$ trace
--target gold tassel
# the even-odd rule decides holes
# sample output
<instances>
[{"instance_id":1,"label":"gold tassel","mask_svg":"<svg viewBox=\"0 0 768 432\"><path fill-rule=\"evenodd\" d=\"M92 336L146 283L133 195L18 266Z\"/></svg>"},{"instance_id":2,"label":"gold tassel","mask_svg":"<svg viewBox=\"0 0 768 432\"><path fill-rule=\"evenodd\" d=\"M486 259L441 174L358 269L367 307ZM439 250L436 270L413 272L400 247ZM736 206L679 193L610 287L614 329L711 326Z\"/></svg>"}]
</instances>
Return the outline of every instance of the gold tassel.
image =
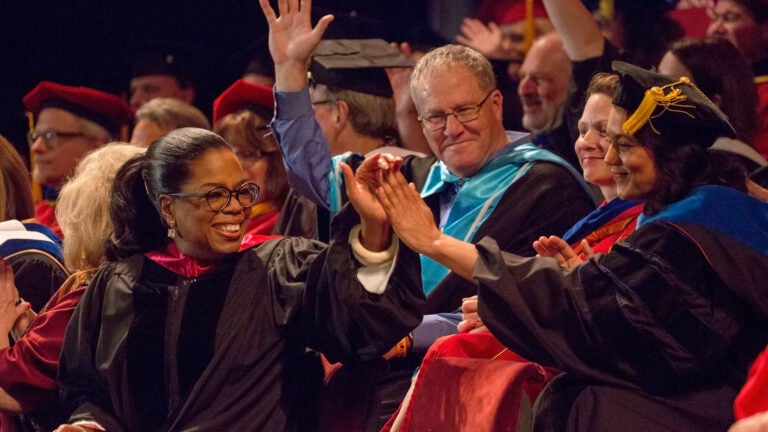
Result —
<instances>
[{"instance_id":1,"label":"gold tassel","mask_svg":"<svg viewBox=\"0 0 768 432\"><path fill-rule=\"evenodd\" d=\"M600 0L599 5L599 15L607 22L611 21L614 16L614 0Z\"/></svg>"},{"instance_id":2,"label":"gold tassel","mask_svg":"<svg viewBox=\"0 0 768 432\"><path fill-rule=\"evenodd\" d=\"M524 49L527 54L534 41L536 35L534 18L533 16L534 0L526 0L526 12L524 34Z\"/></svg>"},{"instance_id":3,"label":"gold tassel","mask_svg":"<svg viewBox=\"0 0 768 432\"><path fill-rule=\"evenodd\" d=\"M622 127L625 133L632 136L643 126L647 123L656 134L661 134L652 124L652 119L660 116L668 111L684 114L692 118L696 117L684 109L694 109L695 105L683 104L687 99L680 88L674 88L677 85L688 85L698 90L687 77L681 77L679 81L660 87L655 86L647 90L640 104L631 116L623 123ZM653 113L659 105L663 108L659 114L653 115ZM669 88L673 89L667 95L664 91Z\"/></svg>"},{"instance_id":4,"label":"gold tassel","mask_svg":"<svg viewBox=\"0 0 768 432\"><path fill-rule=\"evenodd\" d=\"M37 203L42 200L42 188L40 184L31 179L31 191L33 198L33 202ZM28 122L28 131L29 133L33 132L35 126L33 113L29 111L25 111L25 116ZM35 163L35 157L31 149L31 143L29 143L29 149L30 171L34 171Z\"/></svg>"}]
</instances>

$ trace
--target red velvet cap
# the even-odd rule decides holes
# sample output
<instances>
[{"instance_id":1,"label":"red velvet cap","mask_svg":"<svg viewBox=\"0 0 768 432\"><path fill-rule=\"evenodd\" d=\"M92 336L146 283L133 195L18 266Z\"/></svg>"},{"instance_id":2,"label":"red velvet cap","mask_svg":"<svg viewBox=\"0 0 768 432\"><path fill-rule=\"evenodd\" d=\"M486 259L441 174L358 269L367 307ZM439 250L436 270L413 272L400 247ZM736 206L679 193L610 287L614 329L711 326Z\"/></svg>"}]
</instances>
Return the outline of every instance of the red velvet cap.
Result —
<instances>
[{"instance_id":1,"label":"red velvet cap","mask_svg":"<svg viewBox=\"0 0 768 432\"><path fill-rule=\"evenodd\" d=\"M485 22L493 22L499 25L510 24L522 20L526 18L526 0L485 0L482 4L477 15L479 19ZM548 16L541 0L534 0L533 5L533 18L546 18Z\"/></svg>"},{"instance_id":2,"label":"red velvet cap","mask_svg":"<svg viewBox=\"0 0 768 432\"><path fill-rule=\"evenodd\" d=\"M132 124L134 113L133 109L120 97L87 87L77 87L67 86L47 81L43 81L24 96L23 103L26 109L32 112L36 118L43 109L53 107L62 109L75 115L92 121L104 127L115 138L119 138L121 127Z\"/></svg>"},{"instance_id":3,"label":"red velvet cap","mask_svg":"<svg viewBox=\"0 0 768 432\"><path fill-rule=\"evenodd\" d=\"M272 88L250 83L240 79L229 87L215 99L213 106L213 124L217 123L221 118L229 114L248 108L253 105L259 105L270 109L274 109L274 97Z\"/></svg>"}]
</instances>

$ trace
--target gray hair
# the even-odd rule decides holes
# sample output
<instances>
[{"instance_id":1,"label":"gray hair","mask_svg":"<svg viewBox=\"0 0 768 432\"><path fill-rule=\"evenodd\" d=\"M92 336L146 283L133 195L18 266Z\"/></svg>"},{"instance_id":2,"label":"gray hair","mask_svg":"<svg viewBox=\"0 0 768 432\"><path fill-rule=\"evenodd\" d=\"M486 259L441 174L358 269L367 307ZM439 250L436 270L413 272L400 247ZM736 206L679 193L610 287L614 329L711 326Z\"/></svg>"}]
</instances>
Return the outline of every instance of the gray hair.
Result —
<instances>
[{"instance_id":1,"label":"gray hair","mask_svg":"<svg viewBox=\"0 0 768 432\"><path fill-rule=\"evenodd\" d=\"M413 98L417 100L417 87L422 79L428 76L437 70L451 69L457 63L463 65L472 73L481 89L488 92L496 88L496 79L492 66L489 61L484 55L473 49L462 45L449 44L435 49L429 52L420 59L416 65L413 72L410 83L410 91Z\"/></svg>"}]
</instances>

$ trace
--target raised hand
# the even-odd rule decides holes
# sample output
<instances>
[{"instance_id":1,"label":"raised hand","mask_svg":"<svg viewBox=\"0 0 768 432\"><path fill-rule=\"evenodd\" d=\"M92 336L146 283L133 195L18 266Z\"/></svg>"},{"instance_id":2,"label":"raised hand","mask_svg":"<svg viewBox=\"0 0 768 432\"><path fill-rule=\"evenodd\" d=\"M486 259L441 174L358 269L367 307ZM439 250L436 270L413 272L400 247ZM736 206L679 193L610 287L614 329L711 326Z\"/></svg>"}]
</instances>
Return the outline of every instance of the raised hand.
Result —
<instances>
[{"instance_id":1,"label":"raised hand","mask_svg":"<svg viewBox=\"0 0 768 432\"><path fill-rule=\"evenodd\" d=\"M275 64L276 74L276 84L278 90L293 91L298 90L306 85L306 72L307 62L311 54L321 39L328 26L333 19L333 15L324 15L313 29L311 22L311 0L278 0L279 17L267 0L259 0L260 5L269 26L269 49Z\"/></svg>"},{"instance_id":2,"label":"raised hand","mask_svg":"<svg viewBox=\"0 0 768 432\"><path fill-rule=\"evenodd\" d=\"M510 59L510 54L503 49L502 44L502 33L498 26L492 22L486 25L480 20L473 18L465 18L462 22L461 29L461 33L455 37L456 41L462 44L470 47L478 51L491 59L506 60Z\"/></svg>"}]
</instances>

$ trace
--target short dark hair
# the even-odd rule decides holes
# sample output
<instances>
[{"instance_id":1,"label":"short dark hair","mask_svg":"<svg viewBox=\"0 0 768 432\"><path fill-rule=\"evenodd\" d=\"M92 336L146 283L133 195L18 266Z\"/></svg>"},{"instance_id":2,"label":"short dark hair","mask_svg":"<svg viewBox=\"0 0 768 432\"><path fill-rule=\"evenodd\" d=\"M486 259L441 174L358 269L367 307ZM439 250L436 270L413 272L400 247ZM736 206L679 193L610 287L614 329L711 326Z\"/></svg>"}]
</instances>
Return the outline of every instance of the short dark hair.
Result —
<instances>
[{"instance_id":1,"label":"short dark hair","mask_svg":"<svg viewBox=\"0 0 768 432\"><path fill-rule=\"evenodd\" d=\"M705 184L726 186L746 193L746 177L748 173L741 158L731 153L710 151L698 141L709 142L715 140L714 136L697 136L689 129L673 136L669 134L661 135L655 134L647 123L635 134L638 142L647 147L651 154L655 164L656 175L653 193L645 203L644 214L653 215L662 211L669 205L689 195L694 188Z\"/></svg>"}]
</instances>

